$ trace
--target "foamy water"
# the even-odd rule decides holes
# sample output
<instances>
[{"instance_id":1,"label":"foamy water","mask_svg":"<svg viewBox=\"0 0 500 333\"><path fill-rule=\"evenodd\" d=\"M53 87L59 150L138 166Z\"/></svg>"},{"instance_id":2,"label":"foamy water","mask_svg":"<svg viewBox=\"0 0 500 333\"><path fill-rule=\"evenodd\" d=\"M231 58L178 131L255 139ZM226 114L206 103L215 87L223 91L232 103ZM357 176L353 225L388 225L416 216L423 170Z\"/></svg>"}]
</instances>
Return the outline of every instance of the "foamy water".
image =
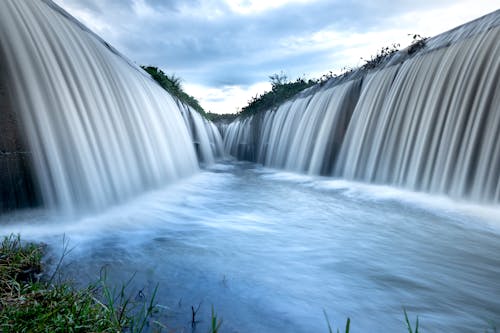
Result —
<instances>
[{"instance_id":1,"label":"foamy water","mask_svg":"<svg viewBox=\"0 0 500 333\"><path fill-rule=\"evenodd\" d=\"M327 178L304 176L267 169L251 164L233 162L218 165L198 175L109 210L102 214L69 221L40 210L2 216L2 234L19 231L25 239L48 242L51 257L57 258L61 251L63 234L73 249L66 258L64 273L83 283L96 280L102 267L106 267L111 283L123 283L135 274L133 286L148 293L159 283L158 301L164 315L161 319L170 327L190 329L191 307L200 305L198 332L207 331L212 304L224 321L223 326L225 332L327 332L324 309L335 327L343 326L347 317L351 318L353 332L405 332L403 306L414 320L418 314L423 332L448 332L483 331L493 322L500 323L500 234L498 209L484 206L469 206L443 198Z\"/></svg>"}]
</instances>

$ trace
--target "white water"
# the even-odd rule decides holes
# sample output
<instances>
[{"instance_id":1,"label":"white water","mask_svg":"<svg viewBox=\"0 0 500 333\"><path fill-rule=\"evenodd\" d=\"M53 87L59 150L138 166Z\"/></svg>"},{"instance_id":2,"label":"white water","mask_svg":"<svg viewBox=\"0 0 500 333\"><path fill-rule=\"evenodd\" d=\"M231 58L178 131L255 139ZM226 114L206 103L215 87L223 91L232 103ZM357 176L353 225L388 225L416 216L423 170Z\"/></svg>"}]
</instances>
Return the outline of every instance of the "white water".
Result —
<instances>
[{"instance_id":1,"label":"white water","mask_svg":"<svg viewBox=\"0 0 500 333\"><path fill-rule=\"evenodd\" d=\"M34 168L45 205L69 213L98 211L175 180L198 173L198 163L193 141L201 146L201 161L208 163L214 162L214 151L211 145L221 145L215 127L204 123L192 109L182 106L182 111L173 99L139 68L133 65L108 45L51 2L35 1L1 0L0 5L0 23L1 59L9 73L9 81L16 110L23 123L34 162ZM180 112L195 119L190 133Z\"/></svg>"},{"instance_id":2,"label":"white water","mask_svg":"<svg viewBox=\"0 0 500 333\"><path fill-rule=\"evenodd\" d=\"M196 148L200 160L207 164L211 164L215 162L215 157L223 157L223 141L219 131L213 123L204 118L190 107L182 103L178 102L178 106L181 111Z\"/></svg>"},{"instance_id":3,"label":"white water","mask_svg":"<svg viewBox=\"0 0 500 333\"><path fill-rule=\"evenodd\" d=\"M158 302L164 311L158 318L169 327L190 331L191 305L200 306L198 332L207 332L212 304L223 321L222 332L329 332L322 311L327 313L334 327L344 326L347 317L352 318L351 332L405 332L403 306L407 309L413 322L418 314L422 332L484 332L492 323L500 324L500 213L498 207L466 205L441 197L434 197L377 186L269 170L250 164L221 164L174 185L144 196L104 214L77 220L63 220L39 210L2 217L2 233L21 232L24 238L47 242L55 260L61 251L63 232L74 249L65 260L64 272L82 283L97 280L101 267L106 267L112 283L124 283L136 272L131 295L143 288L147 296L159 282Z\"/></svg>"},{"instance_id":4,"label":"white water","mask_svg":"<svg viewBox=\"0 0 500 333\"><path fill-rule=\"evenodd\" d=\"M327 312L334 327L342 326L349 315L354 332L405 332L403 307L407 308L412 319L418 314L423 332L485 331L493 323L500 323L500 213L498 205L477 206L459 201L337 179L280 172L245 163L226 163L198 173L198 160L211 164L214 159L211 152L222 149L215 127L169 96L150 79L111 48L47 1L1 0L0 5L0 35L2 58L9 69L14 96L27 131L44 200L60 214L44 209L22 211L0 216L0 235L20 232L24 239L49 243L49 256L58 259L64 234L74 249L68 256L62 272L83 283L96 280L102 267L107 267L112 283L126 282L135 272L134 289L149 294L156 283L161 283L157 300L165 311L159 318L171 328L190 330L191 306L201 302L198 331L207 332L211 304L224 320L223 332L328 332L322 310ZM369 125L391 116L390 107L400 96L391 80L404 72L418 76L406 62L361 79L326 89L282 106L279 111L243 121L248 125L229 125L229 150L266 164L314 174L336 171L349 178L402 185L413 173L413 156L424 149L410 141L382 158L368 149L368 143L386 149L384 142L400 143L409 140L389 125L385 132ZM457 118L457 127L465 126L470 137L483 133L477 178L483 182L472 196L484 201L496 201L491 195L498 183L497 93L496 82L487 73L471 67L471 71L487 75L464 86L463 96L488 101L489 110L478 103L486 131ZM478 29L458 29L449 40L459 49L469 42L488 51L478 51L478 58L498 54L497 29ZM459 178L444 177L459 189L450 191L440 186L425 189L463 197L464 170ZM409 171L399 162L394 176L375 166L393 156L398 161L409 161ZM444 165L474 160L474 149L464 143L464 158L451 159L443 155ZM407 96L412 105L421 105L423 97L433 105L441 98L424 93ZM409 61L417 62L430 57L439 62L450 49L437 50ZM82 218L69 218L63 211L100 211ZM407 133L419 132L403 115L398 120ZM480 82L487 97L470 92ZM412 116L431 121L425 108ZM488 35L478 44L471 39L479 33ZM367 179L365 164L376 179ZM461 97L451 89L450 100ZM459 74L455 61L447 63ZM432 80L437 88L444 81ZM491 67L484 60L479 67ZM263 126L249 126L258 120ZM457 164L457 171L468 168ZM430 171L429 182L435 184Z\"/></svg>"},{"instance_id":5,"label":"white water","mask_svg":"<svg viewBox=\"0 0 500 333\"><path fill-rule=\"evenodd\" d=\"M355 79L306 93L279 106L277 110L232 122L226 130L225 145L227 151L238 158L259 162L264 165L312 174L328 175L378 184L385 184L485 203L500 203L500 80L500 10L487 16L429 40L424 48L415 54L409 56L406 50L399 52L386 67L364 74L355 75Z\"/></svg>"}]
</instances>

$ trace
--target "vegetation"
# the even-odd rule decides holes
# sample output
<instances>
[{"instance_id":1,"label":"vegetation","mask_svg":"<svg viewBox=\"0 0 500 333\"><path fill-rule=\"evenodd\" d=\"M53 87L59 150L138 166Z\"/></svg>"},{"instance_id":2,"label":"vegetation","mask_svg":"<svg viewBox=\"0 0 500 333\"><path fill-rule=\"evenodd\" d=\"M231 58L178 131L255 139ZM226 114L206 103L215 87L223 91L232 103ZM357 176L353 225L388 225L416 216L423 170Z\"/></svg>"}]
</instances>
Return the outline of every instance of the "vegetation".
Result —
<instances>
[{"instance_id":1,"label":"vegetation","mask_svg":"<svg viewBox=\"0 0 500 333\"><path fill-rule=\"evenodd\" d=\"M203 108L202 108L197 99L191 96L184 91L181 84L181 79L174 75L170 75L165 74L162 70L152 66L142 66L140 67L149 73L152 77L158 84L172 95L178 99L182 102L190 106L195 110L205 117L207 117L207 114Z\"/></svg>"},{"instance_id":2,"label":"vegetation","mask_svg":"<svg viewBox=\"0 0 500 333\"><path fill-rule=\"evenodd\" d=\"M250 100L247 106L241 109L240 115L251 115L266 110L272 109L278 106L288 99L294 96L301 91L316 84L317 82L313 80L306 80L302 78L298 78L294 81L289 81L285 73L281 72L282 73L270 75L269 77L271 85L271 90L260 95L257 95Z\"/></svg>"},{"instance_id":3,"label":"vegetation","mask_svg":"<svg viewBox=\"0 0 500 333\"><path fill-rule=\"evenodd\" d=\"M360 58L365 61L364 65L360 67L360 70L368 70L377 68L389 59L398 51L399 51L400 44L392 44L391 46L387 46L383 47L379 50L375 56L371 56L370 59L366 59Z\"/></svg>"},{"instance_id":4,"label":"vegetation","mask_svg":"<svg viewBox=\"0 0 500 333\"><path fill-rule=\"evenodd\" d=\"M210 333L218 333L220 328L222 324L222 320L218 320L217 318L217 314L214 311L214 309L212 305L211 320Z\"/></svg>"},{"instance_id":5,"label":"vegetation","mask_svg":"<svg viewBox=\"0 0 500 333\"><path fill-rule=\"evenodd\" d=\"M206 115L208 120L215 122L220 122L229 123L235 119L239 115L238 113L226 114L220 114L209 112Z\"/></svg>"},{"instance_id":6,"label":"vegetation","mask_svg":"<svg viewBox=\"0 0 500 333\"><path fill-rule=\"evenodd\" d=\"M63 283L52 284L52 278L46 282L40 279L42 268L41 261L45 246L28 243L23 245L19 236L12 236L4 237L0 249L0 332L6 333L17 332L142 332L148 323L155 309L154 301L156 289L149 301L137 302L126 294L127 284L118 291L108 288L105 278L82 289L78 289L69 283ZM156 326L161 327L159 323L153 322Z\"/></svg>"},{"instance_id":7,"label":"vegetation","mask_svg":"<svg viewBox=\"0 0 500 333\"><path fill-rule=\"evenodd\" d=\"M328 329L329 333L333 333L333 329L332 328L328 317L326 311L324 311L324 315L328 326ZM350 327L350 318L347 318L345 330L344 332L347 333L349 333ZM337 333L340 333L340 329L337 329Z\"/></svg>"},{"instance_id":8,"label":"vegetation","mask_svg":"<svg viewBox=\"0 0 500 333\"><path fill-rule=\"evenodd\" d=\"M417 315L415 327L414 331L413 329L407 314L406 309L404 309L405 323L406 321L408 332L411 333L419 333L419 322L418 317Z\"/></svg>"},{"instance_id":9,"label":"vegetation","mask_svg":"<svg viewBox=\"0 0 500 333\"><path fill-rule=\"evenodd\" d=\"M287 100L295 96L300 92L316 84L322 85L332 79L343 79L349 77L355 72L371 70L379 67L388 61L399 50L400 44L393 44L390 46L382 47L376 54L368 59L360 58L366 62L360 68L343 67L340 74L334 74L333 70L323 75L318 79L310 79L306 81L304 78L298 78L294 81L288 81L287 76L283 72L269 76L270 82L272 87L271 91L252 97L248 102L247 106L243 107L239 114L225 115L225 118L231 120L239 116L246 116L273 109L277 107ZM426 44L427 37L423 37L417 34L412 35L412 42L406 52L410 55L423 48ZM224 120L224 118L218 116L211 118L215 121Z\"/></svg>"},{"instance_id":10,"label":"vegetation","mask_svg":"<svg viewBox=\"0 0 500 333\"><path fill-rule=\"evenodd\" d=\"M411 45L408 48L408 54L410 54L410 55L421 49L426 45L426 41L428 40L428 37L424 37L419 34L415 34L411 35L411 34L408 36L412 36L412 41Z\"/></svg>"},{"instance_id":11,"label":"vegetation","mask_svg":"<svg viewBox=\"0 0 500 333\"><path fill-rule=\"evenodd\" d=\"M232 114L218 114L206 111L202 108L197 99L184 92L181 83L181 79L173 75L167 75L162 70L152 66L140 66L147 72L166 90L182 102L190 106L206 118L215 122L230 122L240 116L249 116L263 111L275 109L287 100L295 96L300 92L310 87L318 84L322 85L333 78L338 80L350 77L355 72L371 70L377 68L387 62L395 53L399 51L400 44L393 44L389 46L383 47L373 56L368 59L361 58L365 63L361 66L357 68L347 67L342 68L340 74L335 74L332 70L317 79L311 79L307 80L301 76L293 81L289 81L286 74L282 72L270 75L271 90L255 96L251 98L246 106L242 108L240 112ZM408 56L413 54L424 47L428 38L417 34L411 34L412 42L407 49Z\"/></svg>"}]
</instances>

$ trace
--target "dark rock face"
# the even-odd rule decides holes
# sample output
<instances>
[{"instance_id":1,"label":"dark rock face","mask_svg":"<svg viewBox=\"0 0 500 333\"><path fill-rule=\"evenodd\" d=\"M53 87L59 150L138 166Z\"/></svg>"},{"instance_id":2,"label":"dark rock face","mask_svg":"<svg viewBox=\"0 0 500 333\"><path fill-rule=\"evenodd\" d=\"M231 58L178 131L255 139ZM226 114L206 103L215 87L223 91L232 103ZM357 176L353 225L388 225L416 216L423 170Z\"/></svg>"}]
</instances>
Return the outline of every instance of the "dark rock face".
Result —
<instances>
[{"instance_id":1,"label":"dark rock face","mask_svg":"<svg viewBox=\"0 0 500 333\"><path fill-rule=\"evenodd\" d=\"M34 183L31 170L31 156L24 142L21 133L21 127L16 116L9 93L6 74L2 67L0 58L0 213L10 210L24 207L33 206L39 203L37 192Z\"/></svg>"}]
</instances>

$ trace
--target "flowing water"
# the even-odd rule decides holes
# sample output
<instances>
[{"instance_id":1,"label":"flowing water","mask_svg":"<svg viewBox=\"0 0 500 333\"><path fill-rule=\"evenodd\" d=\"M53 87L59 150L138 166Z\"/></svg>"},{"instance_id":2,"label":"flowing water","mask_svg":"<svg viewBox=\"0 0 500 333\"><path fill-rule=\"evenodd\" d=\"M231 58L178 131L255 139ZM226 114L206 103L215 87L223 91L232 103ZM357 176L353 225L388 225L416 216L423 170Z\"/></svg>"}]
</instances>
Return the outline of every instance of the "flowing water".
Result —
<instances>
[{"instance_id":1,"label":"flowing water","mask_svg":"<svg viewBox=\"0 0 500 333\"><path fill-rule=\"evenodd\" d=\"M423 42L419 50L406 49L396 53L389 62L373 71L356 71L349 80L333 79L322 87L316 86L271 110L237 120L226 127L225 148L234 156L273 167L316 175L327 175L365 182L390 185L485 203L500 203L500 80L500 9L477 20Z\"/></svg>"},{"instance_id":2,"label":"flowing water","mask_svg":"<svg viewBox=\"0 0 500 333\"><path fill-rule=\"evenodd\" d=\"M191 330L191 306L200 306L198 332L207 332L212 304L223 321L223 332L328 332L324 309L335 327L343 326L347 317L352 318L352 332L405 332L403 306L413 320L417 314L424 332L483 332L493 322L500 325L500 211L494 207L468 205L444 198L328 178L305 176L268 169L250 163L226 162L212 167L195 176L112 209L102 214L70 221L48 214L42 210L3 216L2 233L20 231L24 238L48 242L54 258L61 253L63 233L74 248L66 258L64 272L82 283L96 280L102 267L106 267L111 281L115 283L125 282L135 273L133 287L147 294L159 283L158 301L166 315L160 318L172 328Z\"/></svg>"},{"instance_id":3,"label":"flowing water","mask_svg":"<svg viewBox=\"0 0 500 333\"><path fill-rule=\"evenodd\" d=\"M33 162L35 177L45 205L70 214L101 210L146 191L160 187L179 178L190 176L198 171L198 161L213 162L217 147L221 145L221 139L216 129L190 108L175 100L157 84L140 68L129 61L110 46L49 0L30 1L2 0L0 4L0 62L7 72L7 85L13 100L13 108L20 121ZM198 159L193 142L198 146ZM10 170L0 170L2 174Z\"/></svg>"},{"instance_id":4,"label":"flowing water","mask_svg":"<svg viewBox=\"0 0 500 333\"><path fill-rule=\"evenodd\" d=\"M50 1L0 0L0 50L1 86L9 91L9 101L1 101L15 140L21 135L28 151L2 152L2 159L21 152L30 161L35 185L41 192L43 207L0 215L0 236L19 232L24 239L47 242L52 260L61 255L63 239L68 239L73 250L66 256L62 273L80 283L94 282L105 268L111 284L118 285L135 276L130 287L137 296L150 295L158 282L159 320L180 331L207 332L212 304L224 321L223 332L328 332L323 310L336 328L344 325L347 316L352 319L352 332L405 332L403 308L414 318L418 314L424 332L481 332L500 323L500 157L499 131L500 11L431 40L415 56L401 51L384 68L308 92L272 111L228 125L225 145L228 152L273 167L310 174L306 176L269 169L254 164L231 161L213 164L222 152L222 140L215 126L162 90L148 75ZM345 179L391 185L449 196L453 199L352 182ZM190 326L192 306L199 309L197 330ZM19 118L10 126L14 114ZM6 167L0 174L12 172Z\"/></svg>"}]
</instances>

